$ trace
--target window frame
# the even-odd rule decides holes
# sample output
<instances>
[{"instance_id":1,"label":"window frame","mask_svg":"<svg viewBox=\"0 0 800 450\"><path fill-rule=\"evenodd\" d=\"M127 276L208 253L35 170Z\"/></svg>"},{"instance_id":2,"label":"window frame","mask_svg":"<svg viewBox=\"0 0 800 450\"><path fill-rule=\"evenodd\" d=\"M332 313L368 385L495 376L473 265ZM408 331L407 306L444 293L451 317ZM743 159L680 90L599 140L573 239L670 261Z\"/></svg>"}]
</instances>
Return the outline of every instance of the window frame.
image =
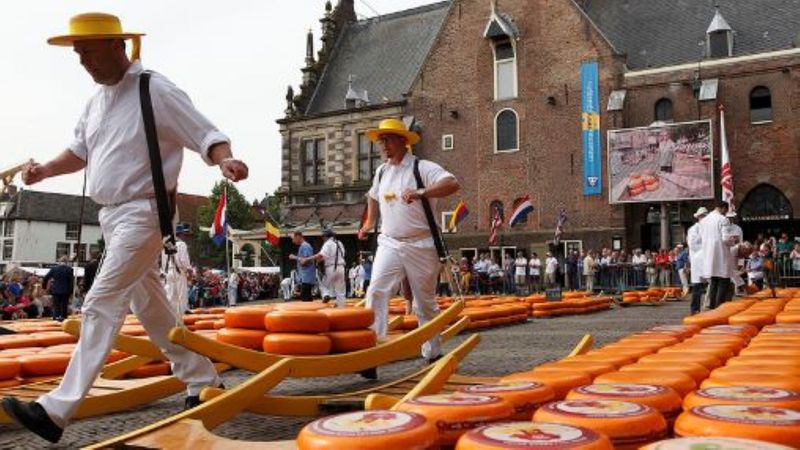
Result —
<instances>
[{"instance_id":1,"label":"window frame","mask_svg":"<svg viewBox=\"0 0 800 450\"><path fill-rule=\"evenodd\" d=\"M774 118L771 90L768 86L762 85L757 85L751 89L748 98L748 108L750 116L750 124L755 125L768 124L773 122ZM757 90L765 90L767 94L766 96L757 97L761 99L765 98L769 100L769 108L764 107L756 109L753 108L753 103L754 95ZM755 120L753 116L754 111L762 111L769 110L769 119Z\"/></svg>"},{"instance_id":2,"label":"window frame","mask_svg":"<svg viewBox=\"0 0 800 450\"><path fill-rule=\"evenodd\" d=\"M80 223L65 223L65 241L77 241L80 233Z\"/></svg>"},{"instance_id":3,"label":"window frame","mask_svg":"<svg viewBox=\"0 0 800 450\"><path fill-rule=\"evenodd\" d=\"M517 52L515 40L506 38L507 39L496 39L491 42L493 65L493 73L494 77L493 84L493 97L495 101L503 101L515 99L519 96L518 83L518 75ZM499 97L499 87L498 68L501 63L507 63L511 62L512 67L513 81L512 94L508 97ZM508 43L510 45L514 55L510 58L506 58L498 60L497 53L497 46Z\"/></svg>"},{"instance_id":4,"label":"window frame","mask_svg":"<svg viewBox=\"0 0 800 450\"><path fill-rule=\"evenodd\" d=\"M453 209L449 211L441 211L441 220L440 225L441 223L441 229L443 234L448 234L457 233L458 229L457 224L451 231L447 226L455 212Z\"/></svg>"},{"instance_id":5,"label":"window frame","mask_svg":"<svg viewBox=\"0 0 800 450\"><path fill-rule=\"evenodd\" d=\"M513 108L503 108L496 113L493 120L494 139L493 148L495 154L504 153L512 153L520 151L520 134L519 130L520 126L519 115ZM516 148L500 150L499 147L498 119L503 112L508 111L514 114L515 120Z\"/></svg>"},{"instance_id":6,"label":"window frame","mask_svg":"<svg viewBox=\"0 0 800 450\"><path fill-rule=\"evenodd\" d=\"M443 134L442 137L442 151L450 151L454 150L454 135L452 134ZM448 146L448 142L449 140L449 144Z\"/></svg>"},{"instance_id":7,"label":"window frame","mask_svg":"<svg viewBox=\"0 0 800 450\"><path fill-rule=\"evenodd\" d=\"M356 146L354 172L354 179L360 182L371 182L376 172L382 162L381 151L375 143L368 139L364 131L360 131L356 133ZM361 170L361 162L366 160L370 167L370 176L366 179L362 177ZM362 157L361 150L362 139L366 140L370 146L370 150L366 157Z\"/></svg>"},{"instance_id":8,"label":"window frame","mask_svg":"<svg viewBox=\"0 0 800 450\"><path fill-rule=\"evenodd\" d=\"M14 250L14 240L9 238L4 240L0 241L0 260L11 261L13 260ZM8 249L8 255L6 255L6 249Z\"/></svg>"},{"instance_id":9,"label":"window frame","mask_svg":"<svg viewBox=\"0 0 800 450\"><path fill-rule=\"evenodd\" d=\"M55 261L58 261L61 257L66 255L68 258L72 258L72 244L69 242L56 242L55 253ZM66 252L62 251L66 249Z\"/></svg>"},{"instance_id":10,"label":"window frame","mask_svg":"<svg viewBox=\"0 0 800 450\"><path fill-rule=\"evenodd\" d=\"M301 178L303 186L319 186L325 184L326 166L327 160L324 147L326 141L324 137L309 137L301 140ZM307 145L310 141L314 146L313 150L314 156L310 163L307 158ZM306 171L308 167L313 167L313 181L309 182L306 175Z\"/></svg>"},{"instance_id":11,"label":"window frame","mask_svg":"<svg viewBox=\"0 0 800 450\"><path fill-rule=\"evenodd\" d=\"M8 238L12 238L14 237L15 229L15 220L4 220L3 223L3 230L2 237Z\"/></svg>"}]
</instances>

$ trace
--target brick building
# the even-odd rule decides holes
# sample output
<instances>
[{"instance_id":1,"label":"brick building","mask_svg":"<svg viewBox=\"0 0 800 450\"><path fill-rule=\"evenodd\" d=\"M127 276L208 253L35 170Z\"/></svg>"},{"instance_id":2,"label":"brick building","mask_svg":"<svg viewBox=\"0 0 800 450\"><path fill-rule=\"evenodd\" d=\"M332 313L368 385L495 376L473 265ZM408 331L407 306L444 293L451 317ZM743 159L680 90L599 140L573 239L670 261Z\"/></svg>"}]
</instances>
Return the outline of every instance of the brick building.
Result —
<instances>
[{"instance_id":1,"label":"brick building","mask_svg":"<svg viewBox=\"0 0 800 450\"><path fill-rule=\"evenodd\" d=\"M413 81L398 87L401 97L386 97L396 103L347 111L316 113L312 107L281 121L284 139L283 184L293 221L320 216L326 206L302 207L302 132L318 133L327 140L327 182L314 187L320 194L359 201L362 192L346 174L357 152L357 128L371 125L384 115L402 116L423 135L414 152L441 163L459 177L463 192L439 204L444 217L460 198L468 203L471 214L456 232L446 235L450 248L469 254L485 248L494 209L500 207L506 220L517 200L528 193L535 208L525 223L502 231L498 248L540 250L552 239L559 210L565 209L568 219L563 237L565 248L657 246L660 232L660 203L610 205L606 166L602 172L602 196L586 196L583 192L583 167L581 63L592 61L598 63L602 160L606 162L606 137L608 130L645 126L657 122L712 121L716 185L719 179L719 105L726 107L727 132L737 199L746 235L779 229L800 232L792 207L800 202L800 186L794 175L800 165L800 48L800 1L792 0L761 2L727 0L716 9L711 2L682 0L625 1L611 0L454 0L383 17L409 17L437 12L442 18L429 24L430 44L418 46L414 59L397 51L395 35L379 35L353 46L346 34L332 47L320 83L314 85L314 98L325 98L346 88L325 83L325 72L336 66L372 67L377 60L413 74ZM694 210L710 200L678 201L668 204L670 244L680 242ZM348 208L338 217L357 222L361 206ZM345 30L360 29L369 21L350 21ZM377 17L369 24L383 26L392 21Z\"/></svg>"}]
</instances>

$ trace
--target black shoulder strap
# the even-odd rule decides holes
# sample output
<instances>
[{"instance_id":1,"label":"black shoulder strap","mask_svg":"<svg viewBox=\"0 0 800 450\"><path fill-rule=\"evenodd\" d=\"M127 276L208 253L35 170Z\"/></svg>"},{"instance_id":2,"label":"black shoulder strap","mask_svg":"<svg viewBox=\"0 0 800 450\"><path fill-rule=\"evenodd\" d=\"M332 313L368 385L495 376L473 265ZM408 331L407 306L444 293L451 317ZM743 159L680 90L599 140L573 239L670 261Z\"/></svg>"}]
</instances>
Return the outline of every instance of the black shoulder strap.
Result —
<instances>
[{"instance_id":1,"label":"black shoulder strap","mask_svg":"<svg viewBox=\"0 0 800 450\"><path fill-rule=\"evenodd\" d=\"M385 168L385 164L383 164L378 168L376 176L377 178L377 184L379 190L382 179L383 173ZM374 224L374 236L377 237L379 230L379 220L377 217Z\"/></svg>"},{"instance_id":2,"label":"black shoulder strap","mask_svg":"<svg viewBox=\"0 0 800 450\"><path fill-rule=\"evenodd\" d=\"M447 258L447 252L445 248L440 229L435 220L432 208L428 199L423 197L421 201L426 217L434 242L439 258L443 263ZM418 190L425 188L419 168L420 159L415 157L413 168L413 173L416 180Z\"/></svg>"},{"instance_id":3,"label":"black shoulder strap","mask_svg":"<svg viewBox=\"0 0 800 450\"><path fill-rule=\"evenodd\" d=\"M141 74L139 83L141 108L149 154L151 170L160 226L165 252L171 256L177 252L175 240L174 231L172 227L172 215L163 172L161 156L149 87L151 72L145 71Z\"/></svg>"}]
</instances>

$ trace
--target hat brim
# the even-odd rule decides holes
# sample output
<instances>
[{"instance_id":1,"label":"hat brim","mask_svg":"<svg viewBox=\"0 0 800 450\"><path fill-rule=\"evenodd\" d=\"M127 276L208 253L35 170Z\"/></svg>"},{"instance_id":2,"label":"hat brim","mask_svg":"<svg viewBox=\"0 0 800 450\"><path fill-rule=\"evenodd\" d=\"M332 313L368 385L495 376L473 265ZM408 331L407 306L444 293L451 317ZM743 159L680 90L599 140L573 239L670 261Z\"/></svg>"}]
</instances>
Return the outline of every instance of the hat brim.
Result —
<instances>
[{"instance_id":1,"label":"hat brim","mask_svg":"<svg viewBox=\"0 0 800 450\"><path fill-rule=\"evenodd\" d=\"M144 36L144 33L119 33L117 34L97 34L75 35L64 35L52 37L47 39L48 44L56 46L72 46L74 42L78 41L91 40L114 39L131 39L137 37Z\"/></svg>"},{"instance_id":2,"label":"hat brim","mask_svg":"<svg viewBox=\"0 0 800 450\"><path fill-rule=\"evenodd\" d=\"M402 137L406 138L408 145L414 145L419 142L420 136L415 132L403 130L385 129L381 129L370 129L365 132L365 134L370 141L375 142L383 135L389 134L402 136Z\"/></svg>"}]
</instances>

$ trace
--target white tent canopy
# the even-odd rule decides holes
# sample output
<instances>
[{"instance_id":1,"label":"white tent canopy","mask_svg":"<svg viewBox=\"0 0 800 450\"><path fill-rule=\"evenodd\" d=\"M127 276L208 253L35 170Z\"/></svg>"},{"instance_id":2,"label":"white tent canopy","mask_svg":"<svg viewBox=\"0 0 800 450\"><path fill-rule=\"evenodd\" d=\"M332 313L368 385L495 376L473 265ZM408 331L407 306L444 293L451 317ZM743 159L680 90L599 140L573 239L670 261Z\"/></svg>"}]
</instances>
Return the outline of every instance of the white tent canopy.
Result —
<instances>
[{"instance_id":1,"label":"white tent canopy","mask_svg":"<svg viewBox=\"0 0 800 450\"><path fill-rule=\"evenodd\" d=\"M243 272L249 272L261 274L280 274L280 267L272 266L266 266L262 267L240 267L236 269Z\"/></svg>"}]
</instances>

